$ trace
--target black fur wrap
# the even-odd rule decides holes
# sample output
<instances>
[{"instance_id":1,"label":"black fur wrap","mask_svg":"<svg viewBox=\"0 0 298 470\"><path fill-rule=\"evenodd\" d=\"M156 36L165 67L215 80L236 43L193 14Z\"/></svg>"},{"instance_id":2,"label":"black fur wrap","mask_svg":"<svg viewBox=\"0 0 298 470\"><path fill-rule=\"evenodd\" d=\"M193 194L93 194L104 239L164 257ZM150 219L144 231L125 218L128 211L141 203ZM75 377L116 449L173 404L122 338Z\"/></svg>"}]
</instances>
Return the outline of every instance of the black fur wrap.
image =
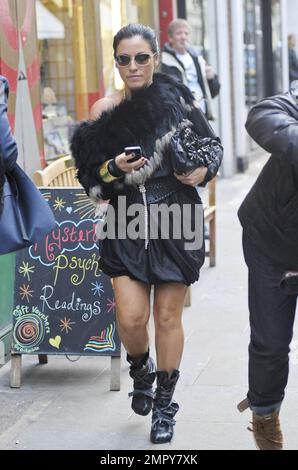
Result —
<instances>
[{"instance_id":1,"label":"black fur wrap","mask_svg":"<svg viewBox=\"0 0 298 470\"><path fill-rule=\"evenodd\" d=\"M216 138L214 133L203 115L195 105L194 98L189 89L172 78L160 73L156 73L150 86L134 93L131 99L125 100L113 109L103 113L99 119L91 121L85 121L81 123L74 133L71 144L71 149L78 171L78 178L88 195L93 199L109 199L114 195L122 192L123 184L137 184L144 183L152 174L165 165L165 151L169 140L183 119L188 119L193 122L200 134ZM99 178L98 169L103 162L122 153L125 146L141 145L144 155L149 159L149 163L139 170L109 184L105 183Z\"/></svg>"}]
</instances>

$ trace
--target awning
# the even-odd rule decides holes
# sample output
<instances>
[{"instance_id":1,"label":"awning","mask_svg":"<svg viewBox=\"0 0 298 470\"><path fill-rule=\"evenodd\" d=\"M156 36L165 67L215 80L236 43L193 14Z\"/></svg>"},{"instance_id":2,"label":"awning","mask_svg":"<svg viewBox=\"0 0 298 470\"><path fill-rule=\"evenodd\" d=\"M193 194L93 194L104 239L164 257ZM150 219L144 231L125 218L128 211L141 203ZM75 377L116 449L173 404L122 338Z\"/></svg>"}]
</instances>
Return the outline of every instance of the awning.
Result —
<instances>
[{"instance_id":1,"label":"awning","mask_svg":"<svg viewBox=\"0 0 298 470\"><path fill-rule=\"evenodd\" d=\"M38 39L63 39L65 36L65 31L63 23L52 13L38 0L36 2L37 29Z\"/></svg>"}]
</instances>

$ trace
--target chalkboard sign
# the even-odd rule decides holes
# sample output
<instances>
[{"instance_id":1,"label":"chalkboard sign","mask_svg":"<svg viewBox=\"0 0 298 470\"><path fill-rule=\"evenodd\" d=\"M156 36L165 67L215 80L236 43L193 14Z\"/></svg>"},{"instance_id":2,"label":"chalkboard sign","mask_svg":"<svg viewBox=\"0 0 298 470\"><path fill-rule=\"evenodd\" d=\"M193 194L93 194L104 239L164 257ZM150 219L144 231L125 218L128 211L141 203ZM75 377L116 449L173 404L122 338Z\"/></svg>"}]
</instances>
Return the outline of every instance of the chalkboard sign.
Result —
<instances>
[{"instance_id":1,"label":"chalkboard sign","mask_svg":"<svg viewBox=\"0 0 298 470\"><path fill-rule=\"evenodd\" d=\"M120 342L116 331L114 295L110 279L100 271L98 263L99 249L95 233L96 220L93 207L82 188L45 188L41 191L55 213L56 225L53 231L40 242L19 252L16 257L14 306L13 311L13 337L12 352L18 354L54 354L97 355L120 356Z\"/></svg>"}]
</instances>

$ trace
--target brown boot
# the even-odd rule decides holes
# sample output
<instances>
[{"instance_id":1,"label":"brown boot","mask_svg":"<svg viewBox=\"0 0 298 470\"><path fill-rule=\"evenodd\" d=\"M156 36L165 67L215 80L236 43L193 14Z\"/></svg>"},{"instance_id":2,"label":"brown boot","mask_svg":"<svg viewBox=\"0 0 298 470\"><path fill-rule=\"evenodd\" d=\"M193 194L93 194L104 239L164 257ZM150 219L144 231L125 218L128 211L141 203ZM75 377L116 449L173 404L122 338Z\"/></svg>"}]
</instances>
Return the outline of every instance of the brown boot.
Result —
<instances>
[{"instance_id":1,"label":"brown boot","mask_svg":"<svg viewBox=\"0 0 298 470\"><path fill-rule=\"evenodd\" d=\"M272 413L264 416L253 413L252 429L248 428L253 433L256 445L259 450L282 450L283 446L283 437L282 432L280 426L279 415L277 411Z\"/></svg>"}]
</instances>

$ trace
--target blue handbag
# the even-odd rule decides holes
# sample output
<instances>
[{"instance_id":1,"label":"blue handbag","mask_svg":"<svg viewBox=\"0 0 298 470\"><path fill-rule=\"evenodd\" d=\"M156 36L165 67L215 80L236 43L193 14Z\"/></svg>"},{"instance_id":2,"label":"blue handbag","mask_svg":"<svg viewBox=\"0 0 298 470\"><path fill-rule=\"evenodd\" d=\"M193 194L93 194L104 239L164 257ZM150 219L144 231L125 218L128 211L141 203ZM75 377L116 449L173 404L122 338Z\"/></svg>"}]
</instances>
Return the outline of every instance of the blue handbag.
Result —
<instances>
[{"instance_id":1,"label":"blue handbag","mask_svg":"<svg viewBox=\"0 0 298 470\"><path fill-rule=\"evenodd\" d=\"M37 242L47 235L55 227L55 218L48 204L40 192L31 180L17 163L14 168L5 174L5 180L2 197L3 208L0 217L0 254L4 254L22 249Z\"/></svg>"}]
</instances>

